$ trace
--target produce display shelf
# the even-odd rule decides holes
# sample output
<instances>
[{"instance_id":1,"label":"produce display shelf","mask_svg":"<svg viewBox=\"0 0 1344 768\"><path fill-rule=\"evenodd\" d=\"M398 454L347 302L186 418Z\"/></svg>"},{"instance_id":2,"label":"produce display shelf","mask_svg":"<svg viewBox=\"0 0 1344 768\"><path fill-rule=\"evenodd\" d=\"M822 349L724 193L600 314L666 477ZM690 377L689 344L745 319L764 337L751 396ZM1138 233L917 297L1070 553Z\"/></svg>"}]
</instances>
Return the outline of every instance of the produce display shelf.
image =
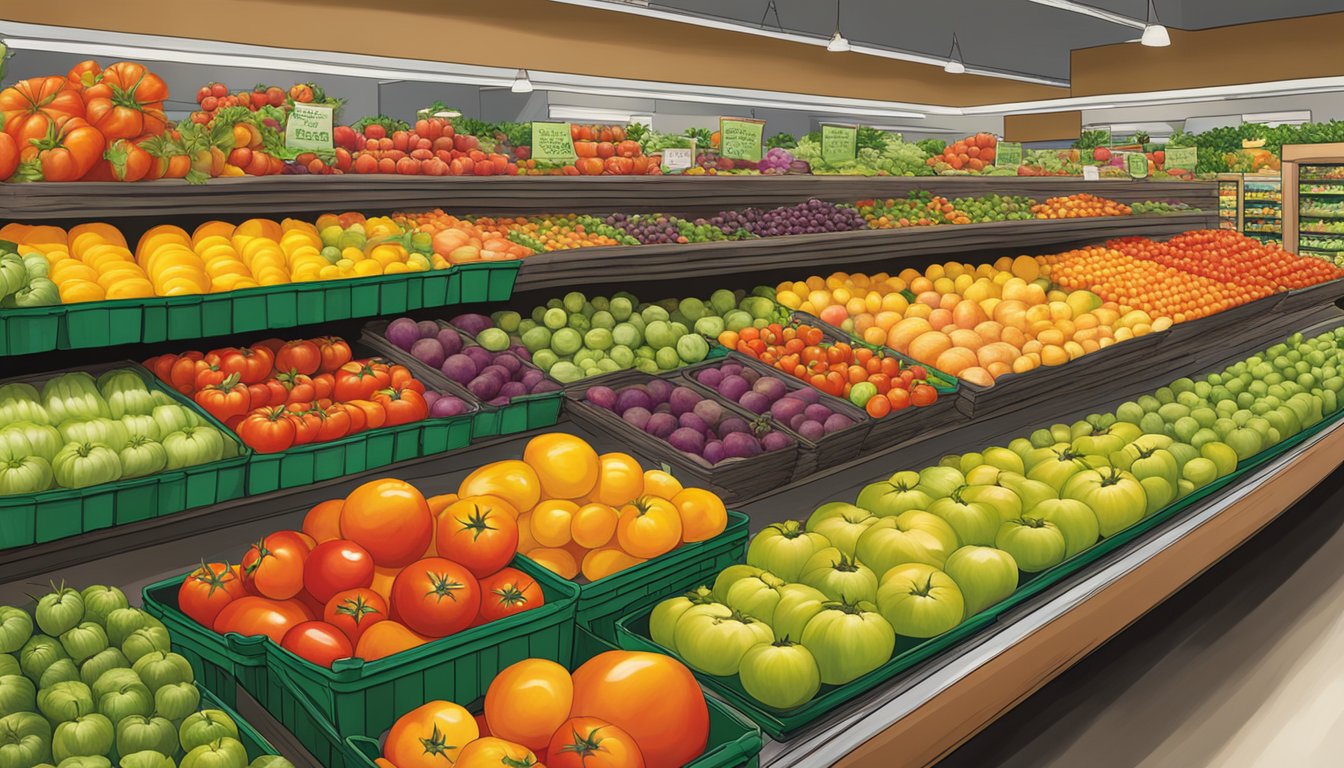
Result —
<instances>
[{"instance_id":1,"label":"produce display shelf","mask_svg":"<svg viewBox=\"0 0 1344 768\"><path fill-rule=\"evenodd\" d=\"M914 189L952 197L997 193L1029 196L1038 199L1091 191L1127 203L1157 198L1212 208L1217 191L1216 182L1144 181L1117 179L1087 181L1079 177L975 177L967 176L889 177L784 175L694 177L606 176L580 177L435 177L349 174L338 176L291 175L213 179L200 186L174 180L121 184L112 182L52 183L45 182L0 186L0 218L22 221L45 219L100 220L134 217L219 216L231 218L287 212L326 212L340 200L340 208L376 213L437 207L486 214L555 213L557 205L576 213L607 213L615 210L708 215L730 207L790 205L812 197L840 203L875 197L903 197Z\"/></svg>"},{"instance_id":2,"label":"produce display shelf","mask_svg":"<svg viewBox=\"0 0 1344 768\"><path fill-rule=\"evenodd\" d=\"M878 262L890 270L899 270L903 259L971 253L1020 254L1025 249L1049 246L1060 249L1127 236L1169 237L1192 229L1215 228L1218 216L1211 210L1167 215L1019 221L810 234L737 241L589 248L540 254L524 259L515 288L520 291L681 279L711 275L754 273L778 274Z\"/></svg>"}]
</instances>

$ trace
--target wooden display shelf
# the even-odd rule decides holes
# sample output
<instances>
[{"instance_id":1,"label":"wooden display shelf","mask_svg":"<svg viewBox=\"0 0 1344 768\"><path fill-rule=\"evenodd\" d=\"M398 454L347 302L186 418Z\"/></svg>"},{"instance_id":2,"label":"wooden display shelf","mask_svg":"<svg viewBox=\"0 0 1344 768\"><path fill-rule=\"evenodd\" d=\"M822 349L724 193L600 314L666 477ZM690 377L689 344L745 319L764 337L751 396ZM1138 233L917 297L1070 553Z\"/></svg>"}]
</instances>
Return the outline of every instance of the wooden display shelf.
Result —
<instances>
[{"instance_id":1,"label":"wooden display shelf","mask_svg":"<svg viewBox=\"0 0 1344 768\"><path fill-rule=\"evenodd\" d=\"M938 177L787 176L645 177L425 177L351 174L339 176L284 175L267 177L218 178L197 186L174 180L131 183L37 183L0 185L0 219L21 221L44 220L77 221L135 218L278 216L355 209L369 214L440 207L458 213L488 214L650 212L654 211L686 216L707 216L729 208L794 204L813 197L840 203L875 197L903 197L914 189L952 197L992 194L1025 195L1039 200L1086 191L1127 203L1148 200L1180 202L1216 212L1217 190L1216 182L1102 180L1089 182L1076 177Z\"/></svg>"}]
</instances>

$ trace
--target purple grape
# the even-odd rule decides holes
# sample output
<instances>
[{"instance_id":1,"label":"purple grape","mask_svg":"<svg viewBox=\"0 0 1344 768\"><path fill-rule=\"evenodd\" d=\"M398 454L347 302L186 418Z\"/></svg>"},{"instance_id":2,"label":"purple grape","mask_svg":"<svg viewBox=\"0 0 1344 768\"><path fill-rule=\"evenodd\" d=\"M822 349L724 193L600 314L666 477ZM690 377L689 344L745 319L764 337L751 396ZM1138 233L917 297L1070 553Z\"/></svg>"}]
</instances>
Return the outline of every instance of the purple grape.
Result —
<instances>
[{"instance_id":1,"label":"purple grape","mask_svg":"<svg viewBox=\"0 0 1344 768\"><path fill-rule=\"evenodd\" d=\"M619 414L633 407L641 407L647 410L652 409L654 404L648 393L643 387L637 385L622 389L617 395L614 408Z\"/></svg>"},{"instance_id":2,"label":"purple grape","mask_svg":"<svg viewBox=\"0 0 1344 768\"><path fill-rule=\"evenodd\" d=\"M652 415L646 408L638 407L633 407L621 414L621 418L627 423L641 430L645 430L649 422Z\"/></svg>"},{"instance_id":3,"label":"purple grape","mask_svg":"<svg viewBox=\"0 0 1344 768\"><path fill-rule=\"evenodd\" d=\"M654 413L646 424L645 431L653 436L665 439L673 433L678 427L677 418L669 413Z\"/></svg>"},{"instance_id":4,"label":"purple grape","mask_svg":"<svg viewBox=\"0 0 1344 768\"><path fill-rule=\"evenodd\" d=\"M744 394L750 390L750 385L743 377L735 375L724 376L718 387L719 393L728 399L734 402L739 402Z\"/></svg>"},{"instance_id":5,"label":"purple grape","mask_svg":"<svg viewBox=\"0 0 1344 768\"><path fill-rule=\"evenodd\" d=\"M666 440L674 447L681 451L695 455L700 455L704 448L706 440L703 432L683 427L677 429L667 436Z\"/></svg>"},{"instance_id":6,"label":"purple grape","mask_svg":"<svg viewBox=\"0 0 1344 768\"><path fill-rule=\"evenodd\" d=\"M455 354L446 358L440 369L443 374L451 380L460 384L465 384L477 376L478 369L476 363L472 358L464 354Z\"/></svg>"},{"instance_id":7,"label":"purple grape","mask_svg":"<svg viewBox=\"0 0 1344 768\"><path fill-rule=\"evenodd\" d=\"M409 351L414 343L420 336L416 321L403 317L391 322L385 331L385 338L399 348Z\"/></svg>"},{"instance_id":8,"label":"purple grape","mask_svg":"<svg viewBox=\"0 0 1344 768\"><path fill-rule=\"evenodd\" d=\"M708 368L701 371L697 376L699 383L712 388L717 388L725 373L720 369Z\"/></svg>"},{"instance_id":9,"label":"purple grape","mask_svg":"<svg viewBox=\"0 0 1344 768\"><path fill-rule=\"evenodd\" d=\"M771 405L770 400L764 395L758 392L750 391L741 396L739 401L740 405L753 413L762 414L769 410Z\"/></svg>"},{"instance_id":10,"label":"purple grape","mask_svg":"<svg viewBox=\"0 0 1344 768\"><path fill-rule=\"evenodd\" d=\"M446 356L441 344L434 338L422 338L415 341L410 348L411 355L422 362L435 368L439 368L444 363Z\"/></svg>"},{"instance_id":11,"label":"purple grape","mask_svg":"<svg viewBox=\"0 0 1344 768\"><path fill-rule=\"evenodd\" d=\"M683 413L693 410L696 404L702 400L701 396L691 389L683 386L678 386L673 389L668 397L668 401L673 415L679 416Z\"/></svg>"},{"instance_id":12,"label":"purple grape","mask_svg":"<svg viewBox=\"0 0 1344 768\"><path fill-rule=\"evenodd\" d=\"M437 334L436 338L444 350L445 355L451 355L459 353L463 347L463 341L461 336L456 330L449 328L443 328Z\"/></svg>"}]
</instances>

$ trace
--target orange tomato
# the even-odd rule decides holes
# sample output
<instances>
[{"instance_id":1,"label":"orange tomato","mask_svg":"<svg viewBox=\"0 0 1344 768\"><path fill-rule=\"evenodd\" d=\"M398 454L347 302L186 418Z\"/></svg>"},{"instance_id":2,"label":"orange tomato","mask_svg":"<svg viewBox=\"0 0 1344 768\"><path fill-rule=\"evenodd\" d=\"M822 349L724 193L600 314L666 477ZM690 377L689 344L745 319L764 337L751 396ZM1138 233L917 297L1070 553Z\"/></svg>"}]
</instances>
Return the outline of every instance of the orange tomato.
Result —
<instances>
[{"instance_id":1,"label":"orange tomato","mask_svg":"<svg viewBox=\"0 0 1344 768\"><path fill-rule=\"evenodd\" d=\"M430 702L407 713L397 720L389 732L384 747L384 757L398 768L441 768L445 765L453 765L458 758L463 747L478 738L479 734L473 715L459 705L442 700Z\"/></svg>"},{"instance_id":2,"label":"orange tomato","mask_svg":"<svg viewBox=\"0 0 1344 768\"><path fill-rule=\"evenodd\" d=\"M458 494L451 493L433 496L427 498L427 503L431 511L436 517L440 514L449 506L454 503L460 498Z\"/></svg>"},{"instance_id":3,"label":"orange tomato","mask_svg":"<svg viewBox=\"0 0 1344 768\"><path fill-rule=\"evenodd\" d=\"M516 510L502 508L506 503L496 498L484 497L465 497L445 509L438 519L436 538L436 548L438 555L462 564L477 578L482 578L503 569L512 559L517 550L519 541Z\"/></svg>"},{"instance_id":4,"label":"orange tomato","mask_svg":"<svg viewBox=\"0 0 1344 768\"><path fill-rule=\"evenodd\" d=\"M392 585L394 583L396 575L400 572L400 568L379 567L375 566L373 581L369 588L386 599L390 600Z\"/></svg>"},{"instance_id":5,"label":"orange tomato","mask_svg":"<svg viewBox=\"0 0 1344 768\"><path fill-rule=\"evenodd\" d=\"M416 488L401 480L386 478L368 482L355 489L346 499L340 513L340 528L343 537L352 540L366 549L376 565L386 567L403 567L422 558L434 535L434 518L424 497Z\"/></svg>"},{"instance_id":6,"label":"orange tomato","mask_svg":"<svg viewBox=\"0 0 1344 768\"><path fill-rule=\"evenodd\" d=\"M668 472L663 470L647 470L644 474L644 494L666 499L671 499L684 488L682 484Z\"/></svg>"},{"instance_id":7,"label":"orange tomato","mask_svg":"<svg viewBox=\"0 0 1344 768\"><path fill-rule=\"evenodd\" d=\"M680 543L682 535L682 521L676 507L668 500L645 496L632 501L621 508L616 530L617 540L621 548L627 553L636 557L649 558L656 557L673 549Z\"/></svg>"},{"instance_id":8,"label":"orange tomato","mask_svg":"<svg viewBox=\"0 0 1344 768\"><path fill-rule=\"evenodd\" d=\"M628 733L640 747L647 768L679 768L699 756L705 749L709 727L708 709L703 695L692 673L681 662L662 654L609 650L594 657L573 672L573 711L611 723Z\"/></svg>"},{"instance_id":9,"label":"orange tomato","mask_svg":"<svg viewBox=\"0 0 1344 768\"><path fill-rule=\"evenodd\" d=\"M632 556L619 549L607 547L592 550L582 558L581 571L586 579L590 581L597 581L612 574L645 562L646 559Z\"/></svg>"},{"instance_id":10,"label":"orange tomato","mask_svg":"<svg viewBox=\"0 0 1344 768\"><path fill-rule=\"evenodd\" d=\"M486 693L484 707L487 723L492 734L501 738L516 742L534 750L546 749L555 731L568 719L574 694L574 688L569 671L558 663L540 659L527 659L509 666L500 672L491 683Z\"/></svg>"},{"instance_id":11,"label":"orange tomato","mask_svg":"<svg viewBox=\"0 0 1344 768\"><path fill-rule=\"evenodd\" d=\"M615 533L616 526L619 515L613 506L596 501L583 506L573 513L570 531L573 542L587 549L594 549L606 545Z\"/></svg>"},{"instance_id":12,"label":"orange tomato","mask_svg":"<svg viewBox=\"0 0 1344 768\"><path fill-rule=\"evenodd\" d=\"M595 486L586 494L590 499L613 507L619 507L644 493L644 471L637 459L625 453L613 452L600 455L598 476Z\"/></svg>"},{"instance_id":13,"label":"orange tomato","mask_svg":"<svg viewBox=\"0 0 1344 768\"><path fill-rule=\"evenodd\" d=\"M530 526L532 538L544 547L562 547L571 541L572 521L579 508L574 502L563 499L550 499L539 503L530 513Z\"/></svg>"},{"instance_id":14,"label":"orange tomato","mask_svg":"<svg viewBox=\"0 0 1344 768\"><path fill-rule=\"evenodd\" d=\"M587 495L597 483L599 474L599 457L589 444L581 438L563 433L548 433L536 437L529 441L524 450L523 461L534 470L540 480L542 490L548 498L573 499Z\"/></svg>"},{"instance_id":15,"label":"orange tomato","mask_svg":"<svg viewBox=\"0 0 1344 768\"><path fill-rule=\"evenodd\" d=\"M579 574L580 568L573 555L563 548L547 548L543 547L529 550L526 556L538 564L550 570L565 579L573 579Z\"/></svg>"},{"instance_id":16,"label":"orange tomato","mask_svg":"<svg viewBox=\"0 0 1344 768\"><path fill-rule=\"evenodd\" d=\"M723 532L727 524L727 515L726 508L719 496L707 490L698 488L689 488L682 491L670 500L679 513L682 525L681 541L692 542L707 540Z\"/></svg>"},{"instance_id":17,"label":"orange tomato","mask_svg":"<svg viewBox=\"0 0 1344 768\"><path fill-rule=\"evenodd\" d=\"M521 513L532 509L540 499L542 487L536 471L527 463L517 460L505 460L484 465L470 473L462 482L458 490L458 497L491 495L501 498Z\"/></svg>"},{"instance_id":18,"label":"orange tomato","mask_svg":"<svg viewBox=\"0 0 1344 768\"><path fill-rule=\"evenodd\" d=\"M528 768L539 765L536 756L533 751L522 745L496 737L483 737L471 742L462 748L453 767L458 768Z\"/></svg>"},{"instance_id":19,"label":"orange tomato","mask_svg":"<svg viewBox=\"0 0 1344 768\"><path fill-rule=\"evenodd\" d=\"M339 519L344 500L340 499L334 499L321 502L313 507L306 515L302 527L303 532L310 536L318 543L341 538L340 524Z\"/></svg>"},{"instance_id":20,"label":"orange tomato","mask_svg":"<svg viewBox=\"0 0 1344 768\"><path fill-rule=\"evenodd\" d=\"M397 621L383 620L370 625L360 637L355 649L355 656L366 661L374 661L427 643L432 639L416 633ZM397 760L398 767L403 764Z\"/></svg>"},{"instance_id":21,"label":"orange tomato","mask_svg":"<svg viewBox=\"0 0 1344 768\"><path fill-rule=\"evenodd\" d=\"M554 734L546 753L547 768L644 768L645 762L639 747L629 733L597 717L573 717L564 723Z\"/></svg>"}]
</instances>

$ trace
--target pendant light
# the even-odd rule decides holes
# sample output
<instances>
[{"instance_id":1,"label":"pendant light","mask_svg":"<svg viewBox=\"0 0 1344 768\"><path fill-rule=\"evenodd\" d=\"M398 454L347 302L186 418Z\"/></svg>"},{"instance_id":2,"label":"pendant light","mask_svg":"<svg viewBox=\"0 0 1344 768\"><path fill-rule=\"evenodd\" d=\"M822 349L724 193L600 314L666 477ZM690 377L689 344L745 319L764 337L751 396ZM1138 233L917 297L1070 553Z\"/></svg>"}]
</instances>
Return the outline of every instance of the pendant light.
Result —
<instances>
[{"instance_id":1,"label":"pendant light","mask_svg":"<svg viewBox=\"0 0 1344 768\"><path fill-rule=\"evenodd\" d=\"M1158 20L1153 0L1147 0L1146 17L1146 23L1140 41L1143 46L1152 47L1166 47L1171 44L1168 30Z\"/></svg>"},{"instance_id":2,"label":"pendant light","mask_svg":"<svg viewBox=\"0 0 1344 768\"><path fill-rule=\"evenodd\" d=\"M533 86L525 69L518 69L515 75L515 78L510 87L511 92L516 93L531 93L533 90Z\"/></svg>"},{"instance_id":3,"label":"pendant light","mask_svg":"<svg viewBox=\"0 0 1344 768\"><path fill-rule=\"evenodd\" d=\"M829 52L846 52L850 51L850 42L841 34L840 27L840 0L836 0L836 23L834 32L826 47Z\"/></svg>"},{"instance_id":4,"label":"pendant light","mask_svg":"<svg viewBox=\"0 0 1344 768\"><path fill-rule=\"evenodd\" d=\"M964 74L966 71L958 39L954 31L952 46L949 53L949 59L943 70L951 74Z\"/></svg>"}]
</instances>

